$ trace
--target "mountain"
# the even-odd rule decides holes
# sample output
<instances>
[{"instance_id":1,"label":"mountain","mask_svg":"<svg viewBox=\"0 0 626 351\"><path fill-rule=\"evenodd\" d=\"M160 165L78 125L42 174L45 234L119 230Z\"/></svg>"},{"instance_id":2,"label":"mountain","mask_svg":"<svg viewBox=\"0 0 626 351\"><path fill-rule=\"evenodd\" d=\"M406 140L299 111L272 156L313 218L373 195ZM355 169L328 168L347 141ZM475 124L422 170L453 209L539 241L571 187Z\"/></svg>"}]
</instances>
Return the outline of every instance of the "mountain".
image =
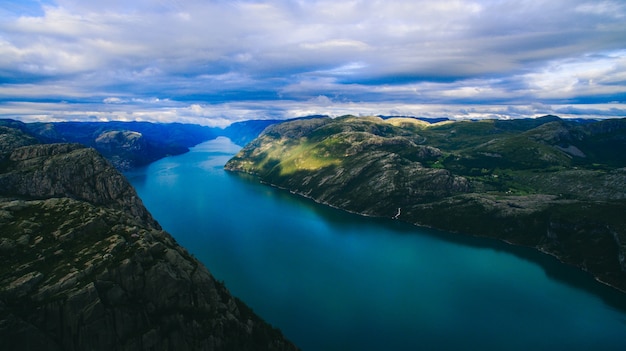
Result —
<instances>
[{"instance_id":1,"label":"mountain","mask_svg":"<svg viewBox=\"0 0 626 351\"><path fill-rule=\"evenodd\" d=\"M383 119L400 118L406 118L415 119L423 121L430 123L437 123L446 121L450 121L450 119L446 117L418 117L414 116L396 115L392 115L388 116L384 115L379 115L376 117L379 117Z\"/></svg>"},{"instance_id":2,"label":"mountain","mask_svg":"<svg viewBox=\"0 0 626 351\"><path fill-rule=\"evenodd\" d=\"M7 126L18 129L44 143L79 143L86 146L95 148L120 170L127 170L132 168L144 166L166 156L185 153L192 147L204 141L212 139L220 135L222 129L189 124L172 123L166 124L143 122L67 122L45 123L26 123L10 120L0 120L0 125Z\"/></svg>"},{"instance_id":3,"label":"mountain","mask_svg":"<svg viewBox=\"0 0 626 351\"><path fill-rule=\"evenodd\" d=\"M219 136L225 136L229 138L235 143L242 146L254 139L268 126L282 122L285 120L252 120L233 123L224 129L191 124L171 123L127 122L65 122L25 123L8 119L0 119L0 125L17 129L43 143L77 143L94 148L112 163L119 170L124 171L147 165L166 156L182 154L188 151L190 147ZM321 116L309 116L292 119L295 120L316 118Z\"/></svg>"},{"instance_id":4,"label":"mountain","mask_svg":"<svg viewBox=\"0 0 626 351\"><path fill-rule=\"evenodd\" d=\"M282 122L284 120L247 120L249 121L235 122L225 128L222 134L227 137L233 142L238 145L244 146L249 142L257 137L268 126Z\"/></svg>"},{"instance_id":5,"label":"mountain","mask_svg":"<svg viewBox=\"0 0 626 351\"><path fill-rule=\"evenodd\" d=\"M270 120L250 120L233 123L224 129L221 135L227 137L237 145L244 146L251 141L260 135L268 126L284 122L287 120L268 119ZM325 117L320 115L313 115L309 116L289 119L286 121L302 120Z\"/></svg>"},{"instance_id":6,"label":"mountain","mask_svg":"<svg viewBox=\"0 0 626 351\"><path fill-rule=\"evenodd\" d=\"M530 246L557 257L564 262L578 266L594 275L596 279L626 292L626 152L626 118L584 123L564 120L556 116L517 120L451 121L431 123L413 118L346 117L321 118L287 122L268 127L259 137L251 142L226 164L226 170L255 174L262 181L337 208L366 215L392 218L418 225L503 240L513 244Z\"/></svg>"},{"instance_id":7,"label":"mountain","mask_svg":"<svg viewBox=\"0 0 626 351\"><path fill-rule=\"evenodd\" d=\"M6 350L294 350L298 349L234 296L197 260L164 231L145 208L133 188L119 172L95 150L78 144L39 144L37 139L21 130L0 125L0 259L3 263L0 269L0 345Z\"/></svg>"}]
</instances>

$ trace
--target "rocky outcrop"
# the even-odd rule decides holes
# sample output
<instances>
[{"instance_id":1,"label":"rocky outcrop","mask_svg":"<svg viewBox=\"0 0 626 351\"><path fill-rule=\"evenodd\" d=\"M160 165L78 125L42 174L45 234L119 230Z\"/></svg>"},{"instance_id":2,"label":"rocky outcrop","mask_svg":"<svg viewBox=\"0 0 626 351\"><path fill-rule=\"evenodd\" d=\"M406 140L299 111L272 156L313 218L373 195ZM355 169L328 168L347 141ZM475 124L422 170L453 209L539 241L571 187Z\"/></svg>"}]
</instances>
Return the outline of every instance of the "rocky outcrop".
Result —
<instances>
[{"instance_id":1,"label":"rocky outcrop","mask_svg":"<svg viewBox=\"0 0 626 351\"><path fill-rule=\"evenodd\" d=\"M223 284L215 280L209 271L157 224L143 206L135 191L115 169L95 151L75 144L21 146L13 150L5 144L0 176L0 278L0 346L12 350L297 350L281 333L256 316L243 302L231 295Z\"/></svg>"},{"instance_id":2,"label":"rocky outcrop","mask_svg":"<svg viewBox=\"0 0 626 351\"><path fill-rule=\"evenodd\" d=\"M121 210L127 210L131 214L154 225L154 221L141 202L131 186L120 173L115 170L107 161L94 150L77 144L43 144L15 148L11 151L0 175L0 194L38 198L63 197L69 197L89 202L96 205L111 206Z\"/></svg>"},{"instance_id":3,"label":"rocky outcrop","mask_svg":"<svg viewBox=\"0 0 626 351\"><path fill-rule=\"evenodd\" d=\"M97 150L108 158L110 162L114 164L119 169L129 169L141 163L135 161L138 155L144 155L148 153L150 147L144 136L140 132L112 130L104 132L97 136L94 142L94 146Z\"/></svg>"},{"instance_id":4,"label":"rocky outcrop","mask_svg":"<svg viewBox=\"0 0 626 351\"><path fill-rule=\"evenodd\" d=\"M118 149L131 150L140 150L146 148L146 143L145 139L141 133L132 131L118 131L109 131L101 133L95 140L95 143L99 145L101 149L111 151Z\"/></svg>"}]
</instances>

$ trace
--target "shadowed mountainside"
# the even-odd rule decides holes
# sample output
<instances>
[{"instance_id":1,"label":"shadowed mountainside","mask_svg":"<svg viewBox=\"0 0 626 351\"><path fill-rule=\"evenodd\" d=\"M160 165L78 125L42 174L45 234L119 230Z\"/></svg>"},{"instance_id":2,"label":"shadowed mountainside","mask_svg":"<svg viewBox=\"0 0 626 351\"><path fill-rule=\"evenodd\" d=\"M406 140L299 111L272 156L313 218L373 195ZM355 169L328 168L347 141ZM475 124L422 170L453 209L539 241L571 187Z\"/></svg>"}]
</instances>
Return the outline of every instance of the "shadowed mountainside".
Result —
<instances>
[{"instance_id":1,"label":"shadowed mountainside","mask_svg":"<svg viewBox=\"0 0 626 351\"><path fill-rule=\"evenodd\" d=\"M242 302L230 294L223 284L215 280L208 270L162 229L145 208L132 187L106 160L93 149L74 144L37 145L37 140L16 129L0 126L0 258L3 264L0 268L0 345L9 350L297 350L283 335L258 317Z\"/></svg>"},{"instance_id":2,"label":"shadowed mountainside","mask_svg":"<svg viewBox=\"0 0 626 351\"><path fill-rule=\"evenodd\" d=\"M262 133L264 129L271 125L285 122L285 120L271 120L251 120L233 123L224 129L221 135L228 137L231 141L240 146L244 146ZM310 119L315 118L325 117L327 116L315 115L291 119L287 121Z\"/></svg>"},{"instance_id":3,"label":"shadowed mountainside","mask_svg":"<svg viewBox=\"0 0 626 351\"><path fill-rule=\"evenodd\" d=\"M71 122L25 123L8 119L0 119L0 125L17 129L42 143L76 143L94 148L112 163L119 170L123 171L138 167L145 166L163 157L185 153L192 147L202 142L213 139L219 136L225 136L229 138L235 143L242 146L257 137L267 126L281 122L281 120L253 120L234 123L224 129L190 124L172 123L165 124L144 122Z\"/></svg>"},{"instance_id":4,"label":"shadowed mountainside","mask_svg":"<svg viewBox=\"0 0 626 351\"><path fill-rule=\"evenodd\" d=\"M57 143L66 142L77 143L94 148L113 163L115 167L121 170L125 170L146 165L166 156L181 154L187 152L189 148L202 142L216 137L221 129L196 125L175 123L165 124L142 122L59 122L57 123L29 123L24 125L25 129L44 143Z\"/></svg>"},{"instance_id":5,"label":"shadowed mountainside","mask_svg":"<svg viewBox=\"0 0 626 351\"><path fill-rule=\"evenodd\" d=\"M413 118L345 117L335 119L323 118L287 122L269 127L226 164L226 170L255 174L263 181L338 208L366 215L395 218L418 225L498 239L516 244L534 247L590 272L600 281L626 291L626 147L626 118L587 123L563 120L555 116L520 120L450 121L433 124Z\"/></svg>"}]
</instances>

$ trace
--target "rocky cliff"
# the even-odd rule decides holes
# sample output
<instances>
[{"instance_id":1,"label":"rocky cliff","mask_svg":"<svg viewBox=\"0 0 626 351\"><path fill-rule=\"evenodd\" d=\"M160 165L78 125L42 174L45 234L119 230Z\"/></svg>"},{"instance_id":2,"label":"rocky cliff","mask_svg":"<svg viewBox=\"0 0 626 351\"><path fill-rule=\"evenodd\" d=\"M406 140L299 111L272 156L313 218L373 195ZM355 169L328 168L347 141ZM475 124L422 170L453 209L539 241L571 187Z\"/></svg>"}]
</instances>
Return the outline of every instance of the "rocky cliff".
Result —
<instances>
[{"instance_id":1,"label":"rocky cliff","mask_svg":"<svg viewBox=\"0 0 626 351\"><path fill-rule=\"evenodd\" d=\"M526 120L445 122L432 124L412 118L345 117L335 119L323 118L288 122L269 127L226 164L226 170L251 173L268 183L332 206L360 214L398 219L418 225L495 238L516 244L534 247L590 272L599 280L626 292L626 185L626 119L586 123L566 121L554 116Z\"/></svg>"},{"instance_id":2,"label":"rocky cliff","mask_svg":"<svg viewBox=\"0 0 626 351\"><path fill-rule=\"evenodd\" d=\"M161 228L146 210L132 187L107 161L94 150L74 144L37 145L34 139L15 129L0 126L0 259L3 263L0 269L0 345L6 350L296 350L295 346L251 311L245 304L230 294L223 284L215 280L209 271Z\"/></svg>"}]
</instances>

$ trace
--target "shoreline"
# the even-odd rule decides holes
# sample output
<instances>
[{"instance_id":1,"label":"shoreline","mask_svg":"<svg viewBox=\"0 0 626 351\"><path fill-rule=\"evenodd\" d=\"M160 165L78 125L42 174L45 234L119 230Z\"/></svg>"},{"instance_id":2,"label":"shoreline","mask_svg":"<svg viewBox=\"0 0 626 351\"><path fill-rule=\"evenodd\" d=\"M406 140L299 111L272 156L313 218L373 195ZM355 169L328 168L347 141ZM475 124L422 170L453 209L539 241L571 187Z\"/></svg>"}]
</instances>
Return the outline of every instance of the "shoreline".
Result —
<instances>
[{"instance_id":1,"label":"shoreline","mask_svg":"<svg viewBox=\"0 0 626 351\"><path fill-rule=\"evenodd\" d=\"M423 228L436 230L465 236L467 237L488 239L503 243L514 247L531 249L537 252L556 259L561 264L575 268L582 272L587 274L597 282L605 286L609 287L622 294L626 294L626 289L623 289L603 280L597 275L581 266L563 261L561 257L553 253L536 246L531 246L519 244L504 239L483 235L479 235L450 230L445 230L435 227L423 224L410 222L391 216L389 219L403 222L419 228ZM349 213L365 217L385 219L387 217L367 214L349 210L321 201L303 193L273 184L263 180L255 173L232 169L224 168L227 172L248 174L253 176L262 184L267 185L280 190L287 191L292 194L311 200L316 203L322 205Z\"/></svg>"}]
</instances>

